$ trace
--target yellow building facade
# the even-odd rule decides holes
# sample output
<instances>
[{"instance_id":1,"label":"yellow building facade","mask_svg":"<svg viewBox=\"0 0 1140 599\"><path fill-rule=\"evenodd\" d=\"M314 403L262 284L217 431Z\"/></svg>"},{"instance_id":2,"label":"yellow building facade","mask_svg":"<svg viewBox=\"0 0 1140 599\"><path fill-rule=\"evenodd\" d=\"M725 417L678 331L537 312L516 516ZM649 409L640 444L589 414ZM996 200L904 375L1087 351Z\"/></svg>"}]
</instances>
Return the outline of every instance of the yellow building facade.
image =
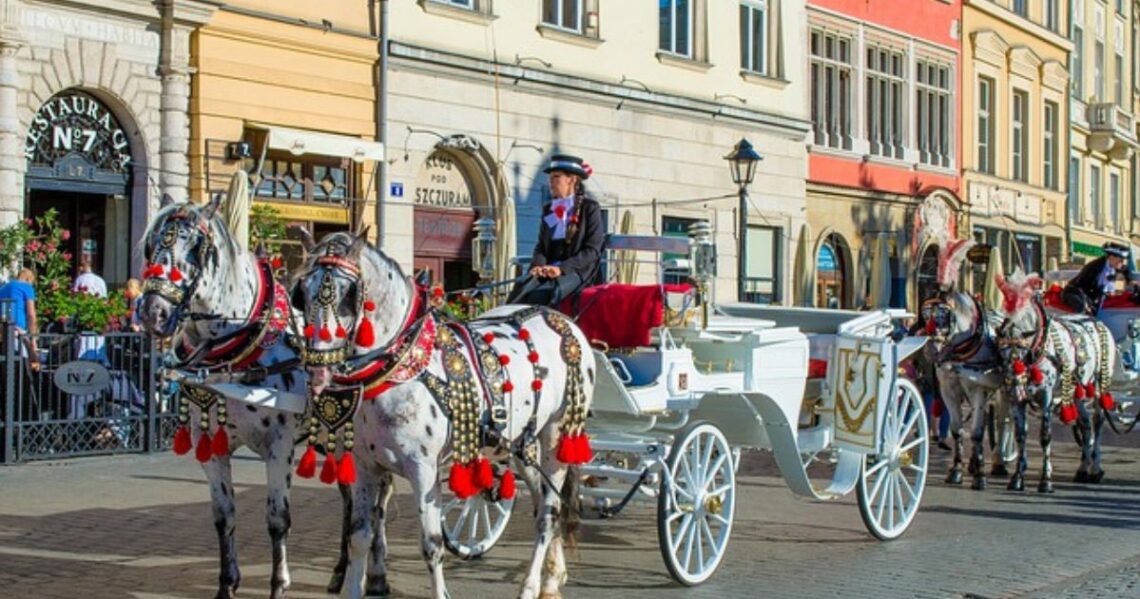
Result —
<instances>
[{"instance_id":1,"label":"yellow building facade","mask_svg":"<svg viewBox=\"0 0 1140 599\"><path fill-rule=\"evenodd\" d=\"M371 218L376 200L373 173L384 152L377 140L376 86L379 57L379 17L363 2L238 0L222 6L192 37L191 63L194 69L190 107L191 133L189 157L191 171L190 196L198 202L226 191L236 170L248 172L255 204L272 206L285 221L306 226L318 237L331 231L355 228L366 214Z\"/></svg>"},{"instance_id":2,"label":"yellow building facade","mask_svg":"<svg viewBox=\"0 0 1140 599\"><path fill-rule=\"evenodd\" d=\"M976 240L1000 250L1006 272L1015 267L1038 273L1054 258L1065 258L1068 156L1066 139L1070 120L1069 84L1067 62L1072 45L1066 36L1068 17L1063 2L1023 2L1019 0L965 0L963 7L963 115L963 176L970 231ZM972 284L980 291L985 279L984 272L976 269Z\"/></svg>"},{"instance_id":3,"label":"yellow building facade","mask_svg":"<svg viewBox=\"0 0 1140 599\"><path fill-rule=\"evenodd\" d=\"M1124 0L1071 0L1073 9L1070 36L1073 46L1070 63L1071 107L1071 145L1069 158L1068 212L1071 234L1071 259L1081 261L1101 254L1100 245L1109 240L1127 243L1140 226L1134 198L1137 131L1133 98L1135 63L1134 59L1135 5Z\"/></svg>"}]
</instances>

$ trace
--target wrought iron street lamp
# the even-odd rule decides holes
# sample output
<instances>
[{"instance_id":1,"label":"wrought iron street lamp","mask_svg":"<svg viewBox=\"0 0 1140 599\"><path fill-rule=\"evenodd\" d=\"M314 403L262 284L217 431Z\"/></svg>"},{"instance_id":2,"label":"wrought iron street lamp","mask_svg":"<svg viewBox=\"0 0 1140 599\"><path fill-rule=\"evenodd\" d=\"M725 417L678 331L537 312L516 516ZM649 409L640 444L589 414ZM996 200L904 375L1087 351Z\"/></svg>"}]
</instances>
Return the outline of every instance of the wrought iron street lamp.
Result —
<instances>
[{"instance_id":1,"label":"wrought iron street lamp","mask_svg":"<svg viewBox=\"0 0 1140 599\"><path fill-rule=\"evenodd\" d=\"M748 206L749 202L748 187L754 179L757 163L764 158L755 150L750 142L743 138L735 146L732 152L724 157L729 163L733 182L739 186L739 222L738 245L738 301L744 301L746 289L746 241L748 226Z\"/></svg>"},{"instance_id":2,"label":"wrought iron street lamp","mask_svg":"<svg viewBox=\"0 0 1140 599\"><path fill-rule=\"evenodd\" d=\"M474 264L474 269L479 278L481 284L485 284L491 281L494 275L496 237L495 233L496 221L489 217L484 217L475 221L473 227L475 235L472 241L472 256Z\"/></svg>"},{"instance_id":3,"label":"wrought iron street lamp","mask_svg":"<svg viewBox=\"0 0 1140 599\"><path fill-rule=\"evenodd\" d=\"M712 236L712 228L708 221L701 220L693 223L688 227L688 235L690 239L689 255L692 277L696 281L702 310L701 328L707 328L708 322L708 306L711 298L709 293L710 285L716 274L716 249Z\"/></svg>"}]
</instances>

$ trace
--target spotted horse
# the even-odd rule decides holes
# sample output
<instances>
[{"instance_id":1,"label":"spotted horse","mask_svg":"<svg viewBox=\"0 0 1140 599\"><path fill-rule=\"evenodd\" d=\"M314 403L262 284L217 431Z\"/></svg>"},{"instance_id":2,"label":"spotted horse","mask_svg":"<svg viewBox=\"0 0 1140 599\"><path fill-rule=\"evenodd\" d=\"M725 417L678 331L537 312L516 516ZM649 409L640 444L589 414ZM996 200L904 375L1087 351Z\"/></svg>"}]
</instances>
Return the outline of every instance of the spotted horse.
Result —
<instances>
[{"instance_id":1,"label":"spotted horse","mask_svg":"<svg viewBox=\"0 0 1140 599\"><path fill-rule=\"evenodd\" d=\"M1075 436L1081 448L1081 462L1075 477L1075 481L1097 483L1102 480L1100 441L1105 412L1114 409L1114 399L1109 389L1116 360L1116 348L1108 328L1101 322L1085 316L1053 315L1046 311L1039 291L1043 284L1037 275L1027 275L1018 270L1007 279L999 275L996 279L1003 296L1002 308L1004 319L997 331L997 341L1003 365L1005 386L1014 406L1018 452L1017 468L1010 480L1009 489L1024 490L1023 478L1027 465L1025 442L1028 432L1026 408L1030 401L1041 410L1041 444L1043 452L1042 474L1038 490L1045 493L1053 492L1051 454L1051 425L1054 412L1058 410L1062 423L1074 426Z\"/></svg>"},{"instance_id":2,"label":"spotted horse","mask_svg":"<svg viewBox=\"0 0 1140 599\"><path fill-rule=\"evenodd\" d=\"M410 480L421 519L421 544L435 599L448 597L442 570L444 545L440 517L440 464L451 459L447 485L460 500L482 492L507 499L514 495L516 469L536 499L536 535L533 552L518 595L523 598L558 597L566 575L562 539L575 525L576 466L591 460L590 444L583 430L597 370L586 337L567 317L544 308L503 305L468 323L454 322L429 305L393 260L358 237L338 232L317 244L292 289L292 306L303 313L304 359L310 374L310 446L324 445L328 455L352 455L356 472L349 572L344 585L347 597L361 597L362 582L386 575L380 559L364 564L374 531L369 507L385 489L388 472ZM492 449L511 454L510 467L492 464L485 456ZM314 474L316 455L308 450L297 468L305 474ZM344 459L326 461L321 470L341 467Z\"/></svg>"},{"instance_id":3,"label":"spotted horse","mask_svg":"<svg viewBox=\"0 0 1140 599\"><path fill-rule=\"evenodd\" d=\"M265 462L267 479L266 517L272 548L271 597L283 597L291 581L286 558L286 541L291 523L289 495L293 454L298 436L297 417L289 412L255 405L215 393L216 387L193 383L207 380L297 398L303 406L307 376L300 364L299 355L285 342L292 317L285 288L274 278L279 265L242 248L232 237L216 201L207 205L175 204L167 197L143 237L146 263L141 317L147 332L170 341L172 348L164 358L164 370L171 379L181 381L176 390L181 394L179 425L174 438L174 451L182 455L193 450L208 478L219 545L220 569L218 597L234 597L241 581L235 541L235 507L230 455L241 446L247 446ZM343 541L341 571L347 562ZM243 208L227 204L225 213ZM339 584L336 573L330 588ZM344 487L347 514L348 487Z\"/></svg>"}]
</instances>

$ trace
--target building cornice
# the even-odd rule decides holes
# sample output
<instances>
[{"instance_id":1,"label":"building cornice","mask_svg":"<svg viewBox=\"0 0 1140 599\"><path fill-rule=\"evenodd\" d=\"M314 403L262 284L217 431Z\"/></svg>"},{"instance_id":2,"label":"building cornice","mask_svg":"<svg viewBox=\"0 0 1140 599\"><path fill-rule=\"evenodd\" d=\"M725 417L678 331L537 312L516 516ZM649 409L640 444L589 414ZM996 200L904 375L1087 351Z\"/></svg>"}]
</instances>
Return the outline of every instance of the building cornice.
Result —
<instances>
[{"instance_id":1,"label":"building cornice","mask_svg":"<svg viewBox=\"0 0 1140 599\"><path fill-rule=\"evenodd\" d=\"M1019 45L1011 47L1007 54L1009 69L1012 73L1019 75L1031 80L1037 80L1039 76L1042 63L1042 59L1028 46Z\"/></svg>"},{"instance_id":2,"label":"building cornice","mask_svg":"<svg viewBox=\"0 0 1140 599\"><path fill-rule=\"evenodd\" d=\"M812 126L810 121L792 116L711 102L672 94L634 88L587 78L505 64L468 56L444 52L393 41L390 46L390 57L401 64L434 73L464 73L468 78L490 81L495 78L534 90L564 97L573 94L585 99L610 101L625 109L655 110L675 114L679 112L688 116L696 116L746 124L767 129L774 133L796 141L804 141Z\"/></svg>"},{"instance_id":3,"label":"building cornice","mask_svg":"<svg viewBox=\"0 0 1140 599\"><path fill-rule=\"evenodd\" d=\"M988 63L999 68L1005 68L1007 53L1010 47L1003 37L995 31L988 29L970 32L970 42L972 46L974 59Z\"/></svg>"},{"instance_id":4,"label":"building cornice","mask_svg":"<svg viewBox=\"0 0 1140 599\"><path fill-rule=\"evenodd\" d=\"M1065 53L1073 52L1073 43L1065 37L1025 18L997 4L991 0L963 0L963 5L971 7L996 19L1003 23L1022 30L1049 43Z\"/></svg>"},{"instance_id":5,"label":"building cornice","mask_svg":"<svg viewBox=\"0 0 1140 599\"><path fill-rule=\"evenodd\" d=\"M1063 94L1067 90L1069 83L1069 73L1067 68L1062 62L1050 59L1042 62L1040 66L1040 73L1042 84L1047 87Z\"/></svg>"},{"instance_id":6,"label":"building cornice","mask_svg":"<svg viewBox=\"0 0 1140 599\"><path fill-rule=\"evenodd\" d=\"M140 2L136 0L61 0L35 1L27 1L26 6L55 9L73 8L101 14L105 14L157 22L161 19L163 0ZM207 23L223 2L211 0L166 0L173 3L174 11L174 18L177 23L194 26Z\"/></svg>"}]
</instances>

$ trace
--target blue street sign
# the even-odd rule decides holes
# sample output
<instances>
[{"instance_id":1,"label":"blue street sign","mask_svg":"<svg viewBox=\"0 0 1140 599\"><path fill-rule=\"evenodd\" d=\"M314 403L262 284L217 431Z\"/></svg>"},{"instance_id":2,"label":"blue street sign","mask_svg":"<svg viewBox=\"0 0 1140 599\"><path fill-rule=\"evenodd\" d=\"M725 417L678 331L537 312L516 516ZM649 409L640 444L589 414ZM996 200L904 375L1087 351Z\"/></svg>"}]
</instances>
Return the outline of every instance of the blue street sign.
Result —
<instances>
[{"instance_id":1,"label":"blue street sign","mask_svg":"<svg viewBox=\"0 0 1140 599\"><path fill-rule=\"evenodd\" d=\"M392 197L399 198L403 197L404 193L404 187L403 183L399 182L392 182L390 185L390 194Z\"/></svg>"}]
</instances>

